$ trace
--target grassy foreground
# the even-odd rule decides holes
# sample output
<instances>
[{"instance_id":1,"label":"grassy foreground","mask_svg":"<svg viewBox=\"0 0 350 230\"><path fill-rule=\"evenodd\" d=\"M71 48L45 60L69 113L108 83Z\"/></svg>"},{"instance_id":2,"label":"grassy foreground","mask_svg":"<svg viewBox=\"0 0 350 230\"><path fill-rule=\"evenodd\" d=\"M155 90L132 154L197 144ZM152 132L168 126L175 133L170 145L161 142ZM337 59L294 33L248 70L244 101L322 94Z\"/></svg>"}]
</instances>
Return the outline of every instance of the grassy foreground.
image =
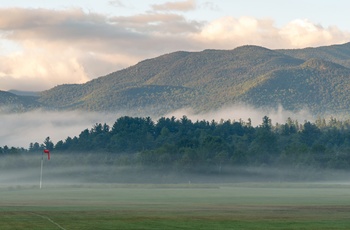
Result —
<instances>
[{"instance_id":1,"label":"grassy foreground","mask_svg":"<svg viewBox=\"0 0 350 230\"><path fill-rule=\"evenodd\" d=\"M297 184L283 183L253 184L240 183L227 185L104 185L73 187L52 187L40 189L34 187L0 188L0 230L14 229L63 229L68 230L79 229L318 229L350 229L350 185L338 184Z\"/></svg>"}]
</instances>

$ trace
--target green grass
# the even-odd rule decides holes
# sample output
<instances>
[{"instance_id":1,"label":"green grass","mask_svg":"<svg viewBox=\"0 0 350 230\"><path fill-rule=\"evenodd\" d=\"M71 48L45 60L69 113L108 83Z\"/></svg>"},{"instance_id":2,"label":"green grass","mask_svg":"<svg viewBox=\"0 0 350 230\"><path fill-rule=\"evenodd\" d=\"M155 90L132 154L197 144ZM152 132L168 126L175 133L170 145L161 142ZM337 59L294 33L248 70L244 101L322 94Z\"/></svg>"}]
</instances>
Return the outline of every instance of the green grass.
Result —
<instances>
[{"instance_id":1,"label":"green grass","mask_svg":"<svg viewBox=\"0 0 350 230\"><path fill-rule=\"evenodd\" d=\"M4 188L0 189L0 229L46 229L169 229L350 229L350 185L331 184L291 184L277 183L261 184L242 184L218 185L108 185L73 187L52 187L40 189L32 187Z\"/></svg>"}]
</instances>

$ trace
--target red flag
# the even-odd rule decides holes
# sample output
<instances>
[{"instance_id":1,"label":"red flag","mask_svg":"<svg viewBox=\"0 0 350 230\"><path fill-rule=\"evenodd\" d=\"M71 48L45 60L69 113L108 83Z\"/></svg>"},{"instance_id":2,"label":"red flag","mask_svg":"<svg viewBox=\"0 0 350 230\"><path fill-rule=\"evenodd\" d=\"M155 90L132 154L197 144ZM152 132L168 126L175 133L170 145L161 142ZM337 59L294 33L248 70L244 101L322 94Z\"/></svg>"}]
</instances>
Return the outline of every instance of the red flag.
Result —
<instances>
[{"instance_id":1,"label":"red flag","mask_svg":"<svg viewBox=\"0 0 350 230\"><path fill-rule=\"evenodd\" d=\"M48 154L48 160L50 160L50 153L48 149L44 149L44 153Z\"/></svg>"}]
</instances>

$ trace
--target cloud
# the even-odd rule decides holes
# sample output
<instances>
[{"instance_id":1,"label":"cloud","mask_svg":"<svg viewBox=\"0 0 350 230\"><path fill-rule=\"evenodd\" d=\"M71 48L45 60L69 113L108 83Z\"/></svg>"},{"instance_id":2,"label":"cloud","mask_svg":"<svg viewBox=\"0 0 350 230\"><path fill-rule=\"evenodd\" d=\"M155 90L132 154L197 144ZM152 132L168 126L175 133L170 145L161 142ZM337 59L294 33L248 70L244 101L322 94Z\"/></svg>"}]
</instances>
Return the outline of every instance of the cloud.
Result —
<instances>
[{"instance_id":1,"label":"cloud","mask_svg":"<svg viewBox=\"0 0 350 230\"><path fill-rule=\"evenodd\" d=\"M131 35L136 36L132 31L126 30L124 26L120 26L110 23L108 17L103 15L85 12L81 9L77 9L63 10L59 11L46 9L32 9L15 8L11 9L0 9L0 13L4 16L0 20L0 30L7 31L6 38L19 41L19 42L26 41L40 40L43 41L50 41L50 43L65 43L67 46L71 42L82 42L84 45L86 41L93 42L93 46L97 42L110 41L116 39L130 39Z\"/></svg>"},{"instance_id":2,"label":"cloud","mask_svg":"<svg viewBox=\"0 0 350 230\"><path fill-rule=\"evenodd\" d=\"M188 11L195 10L196 6L196 1L194 0L186 0L188 1L172 2L168 2L161 4L156 4L152 5L152 9L158 11Z\"/></svg>"},{"instance_id":3,"label":"cloud","mask_svg":"<svg viewBox=\"0 0 350 230\"><path fill-rule=\"evenodd\" d=\"M194 34L193 38L197 40L203 44L203 46L211 46L215 48L227 49L231 46L232 48L243 45L251 44L263 46L273 49L288 48L302 48L312 46L318 46L344 43L350 40L350 32L341 31L341 30L334 26L326 28L315 24L306 19L293 21L280 28L276 27L272 19L259 19L251 17L242 17L238 18L230 17L223 17L208 23L198 34Z\"/></svg>"},{"instance_id":4,"label":"cloud","mask_svg":"<svg viewBox=\"0 0 350 230\"><path fill-rule=\"evenodd\" d=\"M0 8L0 45L8 47L0 53L0 90L6 90L14 88L25 90L44 90L63 83L82 83L89 80L132 65L145 59L180 50L193 51L198 51L206 49L232 49L238 46L249 44L259 45L271 48L297 48L344 43L350 40L350 33L334 27L323 27L305 19L293 21L282 27L276 27L273 19L259 19L251 17L224 17L208 22L188 19L185 15L181 15L178 11L196 10L196 1L183 1L181 2L168 2L163 4L151 6L153 10L142 14L126 16L111 16L90 12L77 8L63 10L12 8ZM121 5L122 1L110 1L110 4Z\"/></svg>"},{"instance_id":5,"label":"cloud","mask_svg":"<svg viewBox=\"0 0 350 230\"><path fill-rule=\"evenodd\" d=\"M279 34L282 39L287 43L285 44L294 47L298 47L296 48L311 46L316 46L329 45L335 43L344 43L349 41L350 36L350 32L344 32L334 26L329 27L325 28L320 25L315 24L306 19L297 19L287 24L287 25L280 29Z\"/></svg>"},{"instance_id":6,"label":"cloud","mask_svg":"<svg viewBox=\"0 0 350 230\"><path fill-rule=\"evenodd\" d=\"M148 35L160 34L166 35L169 34L182 34L195 33L200 31L202 24L196 21L190 21L186 20L183 16L177 14L165 13L150 13L146 14L142 14L133 16L123 17L115 17L111 18L111 22L121 25L125 26L131 30L139 33L143 33ZM153 39L157 39L154 36Z\"/></svg>"},{"instance_id":7,"label":"cloud","mask_svg":"<svg viewBox=\"0 0 350 230\"><path fill-rule=\"evenodd\" d=\"M4 16L0 20L0 26L3 41L14 43L20 48L14 53L7 53L0 55L0 84L3 89L19 88L20 82L27 81L29 86L34 81L42 83L33 88L28 86L26 90L43 90L64 83L82 83L94 78L134 64L141 60L179 49L189 49L193 46L184 34L193 33L199 30L200 24L194 21L189 22L182 16L174 14L159 14L155 13L125 17L112 17L91 13L87 13L80 9L63 10L59 11L44 9L30 9L14 8L12 9L0 9L0 14ZM173 35L177 35L183 38L176 37Z\"/></svg>"},{"instance_id":8,"label":"cloud","mask_svg":"<svg viewBox=\"0 0 350 230\"><path fill-rule=\"evenodd\" d=\"M260 44L270 40L276 41L278 29L273 26L273 20L267 19L263 19L261 20L249 17L234 18L232 17L223 17L208 24L204 27L200 33L195 35L194 37L205 44L206 43L211 46L216 43L220 46L219 48L242 45L251 44ZM277 41L279 43L281 41Z\"/></svg>"},{"instance_id":9,"label":"cloud","mask_svg":"<svg viewBox=\"0 0 350 230\"><path fill-rule=\"evenodd\" d=\"M13 90L14 88L21 89L28 88L29 85L36 89L43 90L53 85L57 82L77 83L81 83L85 82L89 79L86 74L84 67L80 63L78 59L78 54L76 50L67 48L60 46L53 46L47 43L42 43L39 49L38 46L40 45L36 42L22 42L24 48L22 52L13 54L5 57L4 56L0 57L0 82L2 86L6 86ZM25 78L26 82L23 82L23 78Z\"/></svg>"}]
</instances>

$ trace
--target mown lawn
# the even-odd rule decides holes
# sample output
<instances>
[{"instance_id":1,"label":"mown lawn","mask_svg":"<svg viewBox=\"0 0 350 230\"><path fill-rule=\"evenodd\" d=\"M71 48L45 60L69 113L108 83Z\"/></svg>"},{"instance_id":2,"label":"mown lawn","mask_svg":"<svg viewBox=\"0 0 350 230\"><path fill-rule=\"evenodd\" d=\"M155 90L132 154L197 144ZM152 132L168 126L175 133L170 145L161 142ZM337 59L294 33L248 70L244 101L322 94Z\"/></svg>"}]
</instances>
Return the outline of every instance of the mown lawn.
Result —
<instances>
[{"instance_id":1,"label":"mown lawn","mask_svg":"<svg viewBox=\"0 0 350 230\"><path fill-rule=\"evenodd\" d=\"M101 185L74 187L51 187L40 189L33 187L4 188L0 189L0 229L46 229L180 229L350 229L350 185L332 184L320 184L262 183L240 183L225 185Z\"/></svg>"}]
</instances>

